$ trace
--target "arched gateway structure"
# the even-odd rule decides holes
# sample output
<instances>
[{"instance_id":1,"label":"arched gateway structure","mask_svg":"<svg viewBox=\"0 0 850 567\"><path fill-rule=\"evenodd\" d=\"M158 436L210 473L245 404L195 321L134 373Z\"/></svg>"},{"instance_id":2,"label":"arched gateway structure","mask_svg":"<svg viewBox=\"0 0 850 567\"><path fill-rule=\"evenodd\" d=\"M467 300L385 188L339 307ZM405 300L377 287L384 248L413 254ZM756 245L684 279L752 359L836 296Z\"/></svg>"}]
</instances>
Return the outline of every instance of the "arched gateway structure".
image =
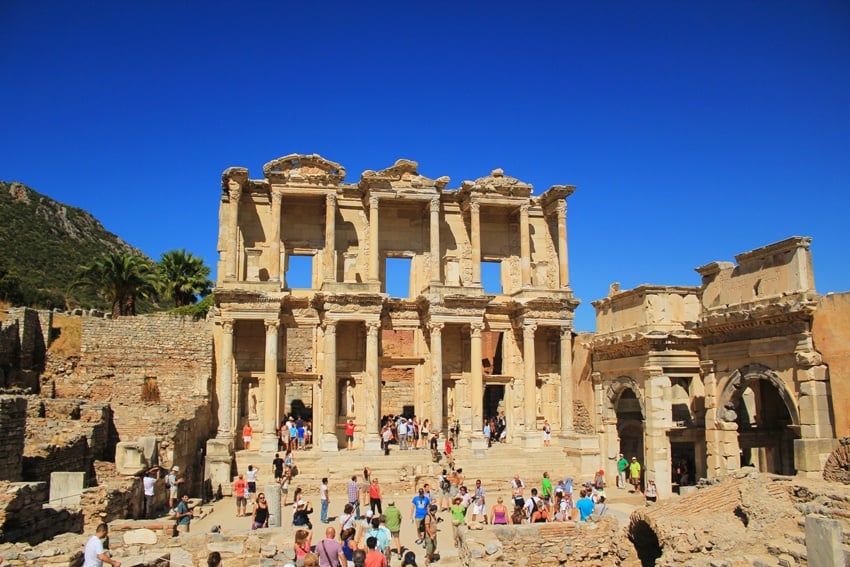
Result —
<instances>
[{"instance_id":1,"label":"arched gateway structure","mask_svg":"<svg viewBox=\"0 0 850 567\"><path fill-rule=\"evenodd\" d=\"M262 179L250 179L246 168L227 168L221 179L218 280L215 288L218 416L218 438L211 450L221 455L241 446L237 433L249 420L263 452L276 451L275 426L288 414L312 420L315 444L323 451L337 451L345 442L341 427L348 417L358 422L355 446L378 451L380 416L395 413L429 420L433 432L459 425L462 444L483 443L483 420L503 412L510 441L533 447L542 445L541 424L547 418L555 431L573 434L572 336L576 301L570 286L567 248L566 201L574 186L554 186L535 196L531 185L497 171L449 190L447 177L432 179L419 174L416 162L401 159L384 171L364 171L356 183L345 183L345 168L320 156L291 154L265 164ZM484 291L482 270L498 273L498 289ZM389 295L387 283L392 277L406 282L406 294Z\"/></svg>"}]
</instances>

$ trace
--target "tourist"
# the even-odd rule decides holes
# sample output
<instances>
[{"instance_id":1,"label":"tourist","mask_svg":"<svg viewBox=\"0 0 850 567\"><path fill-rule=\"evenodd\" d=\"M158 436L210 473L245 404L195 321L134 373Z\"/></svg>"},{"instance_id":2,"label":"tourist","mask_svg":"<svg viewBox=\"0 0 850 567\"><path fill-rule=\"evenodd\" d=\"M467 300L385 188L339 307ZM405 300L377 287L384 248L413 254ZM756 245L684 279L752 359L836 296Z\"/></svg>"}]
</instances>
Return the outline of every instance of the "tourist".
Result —
<instances>
[{"instance_id":1,"label":"tourist","mask_svg":"<svg viewBox=\"0 0 850 567\"><path fill-rule=\"evenodd\" d=\"M395 547L396 552L400 558L401 556L400 531L402 520L402 512L396 507L394 499L390 499L386 508L384 517L386 518L386 526L390 533L392 541Z\"/></svg>"},{"instance_id":2,"label":"tourist","mask_svg":"<svg viewBox=\"0 0 850 567\"><path fill-rule=\"evenodd\" d=\"M540 502L542 502L538 495L538 492L536 488L531 488L531 497L524 502L524 509L526 517L529 521L531 521L533 513L537 508Z\"/></svg>"},{"instance_id":3,"label":"tourist","mask_svg":"<svg viewBox=\"0 0 850 567\"><path fill-rule=\"evenodd\" d=\"M328 484L328 477L322 478L319 490L321 508L320 519L323 524L328 524L329 491Z\"/></svg>"},{"instance_id":4,"label":"tourist","mask_svg":"<svg viewBox=\"0 0 850 567\"><path fill-rule=\"evenodd\" d=\"M437 550L437 517L436 519L437 506L433 504L429 506L427 515L425 517L425 563L426 565L430 564L433 560Z\"/></svg>"},{"instance_id":5,"label":"tourist","mask_svg":"<svg viewBox=\"0 0 850 567\"><path fill-rule=\"evenodd\" d=\"M313 512L312 508L309 503L303 499L303 492L300 487L295 490L293 501L293 526L302 526L306 525L309 529L312 529L312 524L309 519L309 515Z\"/></svg>"},{"instance_id":6,"label":"tourist","mask_svg":"<svg viewBox=\"0 0 850 567\"><path fill-rule=\"evenodd\" d=\"M303 419L300 416L296 422L296 428L297 446L298 450L305 450L305 424ZM321 557L320 560L321 563Z\"/></svg>"},{"instance_id":7,"label":"tourist","mask_svg":"<svg viewBox=\"0 0 850 567\"><path fill-rule=\"evenodd\" d=\"M364 509L370 507L370 501L369 492L371 485L371 469L368 467L364 467L363 472L363 482L359 485L360 497L361 503Z\"/></svg>"},{"instance_id":8,"label":"tourist","mask_svg":"<svg viewBox=\"0 0 850 567\"><path fill-rule=\"evenodd\" d=\"M236 499L237 511L237 517L241 517L247 515L246 510L246 497L247 483L244 479L241 473L233 484L233 491Z\"/></svg>"},{"instance_id":9,"label":"tourist","mask_svg":"<svg viewBox=\"0 0 850 567\"><path fill-rule=\"evenodd\" d=\"M412 439L412 445L414 449L420 449L419 445L421 437L421 427L414 415L409 422L409 435Z\"/></svg>"},{"instance_id":10,"label":"tourist","mask_svg":"<svg viewBox=\"0 0 850 567\"><path fill-rule=\"evenodd\" d=\"M295 530L294 539L294 556L296 560L296 565L304 563L304 559L311 551L311 543L312 533L310 529L302 529L304 528Z\"/></svg>"},{"instance_id":11,"label":"tourist","mask_svg":"<svg viewBox=\"0 0 850 567\"><path fill-rule=\"evenodd\" d=\"M503 499L500 495L497 499L497 503L492 507L489 519L489 523L493 525L506 525L510 523L510 518L507 507L503 504Z\"/></svg>"},{"instance_id":12,"label":"tourist","mask_svg":"<svg viewBox=\"0 0 850 567\"><path fill-rule=\"evenodd\" d=\"M551 427L548 420L544 420L543 429L543 443L544 447L549 447L551 444Z\"/></svg>"},{"instance_id":13,"label":"tourist","mask_svg":"<svg viewBox=\"0 0 850 567\"><path fill-rule=\"evenodd\" d=\"M254 469L253 465L248 465L246 475L246 479L248 487L249 494L248 498L251 499L256 495L256 490L257 469Z\"/></svg>"},{"instance_id":14,"label":"tourist","mask_svg":"<svg viewBox=\"0 0 850 567\"><path fill-rule=\"evenodd\" d=\"M370 508L374 514L382 514L381 489L377 478L372 478L369 490Z\"/></svg>"},{"instance_id":15,"label":"tourist","mask_svg":"<svg viewBox=\"0 0 850 567\"><path fill-rule=\"evenodd\" d=\"M483 434L487 443L488 448L491 447L492 440L491 437L491 426L489 420L485 420L483 428Z\"/></svg>"},{"instance_id":16,"label":"tourist","mask_svg":"<svg viewBox=\"0 0 850 567\"><path fill-rule=\"evenodd\" d=\"M429 448L430 424L430 420L426 418L422 423L420 428L421 448Z\"/></svg>"},{"instance_id":17,"label":"tourist","mask_svg":"<svg viewBox=\"0 0 850 567\"><path fill-rule=\"evenodd\" d=\"M365 567L387 567L388 565L385 555L376 549L377 545L377 537L368 537L366 540L367 551L364 563Z\"/></svg>"},{"instance_id":18,"label":"tourist","mask_svg":"<svg viewBox=\"0 0 850 567\"><path fill-rule=\"evenodd\" d=\"M390 444L393 439L393 434L391 425L389 424L385 425L382 431L382 447L384 451L385 456L389 456L390 452Z\"/></svg>"},{"instance_id":19,"label":"tourist","mask_svg":"<svg viewBox=\"0 0 850 567\"><path fill-rule=\"evenodd\" d=\"M518 474L515 474L511 482L512 494L515 506L522 508L524 505L524 482L520 478Z\"/></svg>"},{"instance_id":20,"label":"tourist","mask_svg":"<svg viewBox=\"0 0 850 567\"><path fill-rule=\"evenodd\" d=\"M401 567L417 567L416 558L415 553L411 551L407 551L404 555L401 565Z\"/></svg>"},{"instance_id":21,"label":"tourist","mask_svg":"<svg viewBox=\"0 0 850 567\"><path fill-rule=\"evenodd\" d=\"M362 550L363 549L359 549L354 551L352 560L355 567L365 567L366 551Z\"/></svg>"},{"instance_id":22,"label":"tourist","mask_svg":"<svg viewBox=\"0 0 850 567\"><path fill-rule=\"evenodd\" d=\"M295 420L291 420L289 423L289 444L288 446L290 451L297 450L297 426Z\"/></svg>"},{"instance_id":23,"label":"tourist","mask_svg":"<svg viewBox=\"0 0 850 567\"><path fill-rule=\"evenodd\" d=\"M485 495L485 491L479 478L475 483L475 490L472 499L472 508L471 521L477 521L477 516L480 514L484 523L489 522L486 514Z\"/></svg>"},{"instance_id":24,"label":"tourist","mask_svg":"<svg viewBox=\"0 0 850 567\"><path fill-rule=\"evenodd\" d=\"M356 551L357 547L355 538L356 534L356 530L352 527L341 530L340 537L342 550L345 556L347 561L353 561L354 552Z\"/></svg>"},{"instance_id":25,"label":"tourist","mask_svg":"<svg viewBox=\"0 0 850 567\"><path fill-rule=\"evenodd\" d=\"M354 506L349 503L344 506L343 514L339 517L340 527L340 531L343 532L349 529L354 529L356 524L355 523L356 517L354 513Z\"/></svg>"},{"instance_id":26,"label":"tourist","mask_svg":"<svg viewBox=\"0 0 850 567\"><path fill-rule=\"evenodd\" d=\"M407 421L404 417L400 417L397 428L399 443L399 450L408 450L408 435L409 429Z\"/></svg>"},{"instance_id":27,"label":"tourist","mask_svg":"<svg viewBox=\"0 0 850 567\"><path fill-rule=\"evenodd\" d=\"M286 468L284 471L284 475L282 483L282 494L283 506L288 505L287 501L289 488L292 480L292 472L291 468Z\"/></svg>"},{"instance_id":28,"label":"tourist","mask_svg":"<svg viewBox=\"0 0 850 567\"><path fill-rule=\"evenodd\" d=\"M645 493L646 504L653 503L657 501L657 488L654 480L648 480Z\"/></svg>"},{"instance_id":29,"label":"tourist","mask_svg":"<svg viewBox=\"0 0 850 567\"><path fill-rule=\"evenodd\" d=\"M543 502L547 509L547 512L551 510L553 500L554 492L552 483L549 477L548 472L544 472L543 477L541 483L541 487L540 494Z\"/></svg>"},{"instance_id":30,"label":"tourist","mask_svg":"<svg viewBox=\"0 0 850 567\"><path fill-rule=\"evenodd\" d=\"M221 562L221 554L217 551L213 551L208 555L207 562L207 567L221 567L222 563Z\"/></svg>"},{"instance_id":31,"label":"tourist","mask_svg":"<svg viewBox=\"0 0 850 567\"><path fill-rule=\"evenodd\" d=\"M319 563L319 559L317 554L311 552L306 555L303 559L303 567L318 567Z\"/></svg>"},{"instance_id":32,"label":"tourist","mask_svg":"<svg viewBox=\"0 0 850 567\"><path fill-rule=\"evenodd\" d=\"M275 481L280 484L283 478L284 463L284 459L280 457L279 453L276 453L274 458L272 462L273 468L273 473Z\"/></svg>"},{"instance_id":33,"label":"tourist","mask_svg":"<svg viewBox=\"0 0 850 567\"><path fill-rule=\"evenodd\" d=\"M268 527L269 511L268 504L266 501L264 493L259 493L257 496L257 502L254 508L252 518L252 530L255 530Z\"/></svg>"},{"instance_id":34,"label":"tourist","mask_svg":"<svg viewBox=\"0 0 850 567\"><path fill-rule=\"evenodd\" d=\"M629 464L630 478L631 482L634 487L634 493L640 493L641 491L640 484L641 486L641 465L638 461L636 457L632 457L630 465Z\"/></svg>"},{"instance_id":35,"label":"tourist","mask_svg":"<svg viewBox=\"0 0 850 567\"><path fill-rule=\"evenodd\" d=\"M111 558L109 553L105 548L104 542L108 540L108 525L105 523L101 523L97 526L95 534L89 539L84 548L83 567L101 567L105 563L115 567L120 567L122 563Z\"/></svg>"},{"instance_id":36,"label":"tourist","mask_svg":"<svg viewBox=\"0 0 850 567\"><path fill-rule=\"evenodd\" d=\"M526 523L526 517L524 507L520 505L515 503L514 511L511 514L511 523L515 525Z\"/></svg>"},{"instance_id":37,"label":"tourist","mask_svg":"<svg viewBox=\"0 0 850 567\"><path fill-rule=\"evenodd\" d=\"M145 501L145 516L148 520L153 518L155 494L155 485L159 477L160 466L156 466L149 469L145 474L142 480L143 482L143 489Z\"/></svg>"},{"instance_id":38,"label":"tourist","mask_svg":"<svg viewBox=\"0 0 850 567\"><path fill-rule=\"evenodd\" d=\"M308 447L312 447L312 422L308 419L305 424L305 445Z\"/></svg>"},{"instance_id":39,"label":"tourist","mask_svg":"<svg viewBox=\"0 0 850 567\"><path fill-rule=\"evenodd\" d=\"M242 430L243 446L245 450L250 450L250 446L252 441L252 428L250 424L250 421L246 421L245 425L244 425Z\"/></svg>"},{"instance_id":40,"label":"tourist","mask_svg":"<svg viewBox=\"0 0 850 567\"><path fill-rule=\"evenodd\" d=\"M326 537L316 545L316 552L319 558L319 567L347 567L347 559L341 544L336 539L336 532L333 526L326 527Z\"/></svg>"},{"instance_id":41,"label":"tourist","mask_svg":"<svg viewBox=\"0 0 850 567\"><path fill-rule=\"evenodd\" d=\"M445 511L449 509L451 504L451 483L448 476L447 470L444 468L438 476L438 483L440 495L439 502L439 507L440 511Z\"/></svg>"},{"instance_id":42,"label":"tourist","mask_svg":"<svg viewBox=\"0 0 850 567\"><path fill-rule=\"evenodd\" d=\"M451 512L452 524L453 528L452 530L454 543L454 547L458 547L459 543L459 538L458 527L464 523L467 508L463 504L461 496L457 496L452 500Z\"/></svg>"},{"instance_id":43,"label":"tourist","mask_svg":"<svg viewBox=\"0 0 850 567\"><path fill-rule=\"evenodd\" d=\"M190 522L193 517L193 513L189 508L188 504L189 502L189 498L187 494L184 494L176 510L175 518L177 522L177 529L178 533L185 533L190 531Z\"/></svg>"},{"instance_id":44,"label":"tourist","mask_svg":"<svg viewBox=\"0 0 850 567\"><path fill-rule=\"evenodd\" d=\"M169 490L169 509L171 514L176 513L176 506L178 499L178 486L184 482L183 477L179 477L180 470L179 466L174 465L166 478L166 485Z\"/></svg>"},{"instance_id":45,"label":"tourist","mask_svg":"<svg viewBox=\"0 0 850 567\"><path fill-rule=\"evenodd\" d=\"M628 460L624 456L622 452L618 454L617 468L618 472L617 483L617 487L620 489L626 489L626 472L629 465Z\"/></svg>"},{"instance_id":46,"label":"tourist","mask_svg":"<svg viewBox=\"0 0 850 567\"><path fill-rule=\"evenodd\" d=\"M593 484L595 489L599 491L604 490L606 484L604 480L604 470L600 469L596 473Z\"/></svg>"},{"instance_id":47,"label":"tourist","mask_svg":"<svg viewBox=\"0 0 850 567\"><path fill-rule=\"evenodd\" d=\"M360 519L360 512L359 489L356 475L352 475L351 479L347 487L347 493L349 502L355 515L354 514L355 519Z\"/></svg>"},{"instance_id":48,"label":"tourist","mask_svg":"<svg viewBox=\"0 0 850 567\"><path fill-rule=\"evenodd\" d=\"M461 499L461 503L463 507L468 509L471 506L473 498L471 493L469 493L467 488L464 484L460 486L460 491L459 495Z\"/></svg>"},{"instance_id":49,"label":"tourist","mask_svg":"<svg viewBox=\"0 0 850 567\"><path fill-rule=\"evenodd\" d=\"M382 529L380 516L374 514L369 523L369 528L365 531L364 536L367 540L373 537L377 539L376 549L386 556L389 556L389 550L391 537L390 532L386 528Z\"/></svg>"},{"instance_id":50,"label":"tourist","mask_svg":"<svg viewBox=\"0 0 850 567\"><path fill-rule=\"evenodd\" d=\"M417 530L418 539L416 541L417 544L423 544L425 533L425 525L424 520L427 515L430 504L430 499L425 496L425 492L423 488L419 488L418 495L413 498L410 517L412 523L415 523Z\"/></svg>"},{"instance_id":51,"label":"tourist","mask_svg":"<svg viewBox=\"0 0 850 567\"><path fill-rule=\"evenodd\" d=\"M580 521L586 521L593 514L594 508L594 504L588 493L584 488L580 492L580 497L575 506L580 515Z\"/></svg>"},{"instance_id":52,"label":"tourist","mask_svg":"<svg viewBox=\"0 0 850 567\"><path fill-rule=\"evenodd\" d=\"M348 419L344 425L345 429L345 433L348 451L353 449L354 436L356 425L353 419Z\"/></svg>"},{"instance_id":53,"label":"tourist","mask_svg":"<svg viewBox=\"0 0 850 567\"><path fill-rule=\"evenodd\" d=\"M294 474L294 464L292 452L291 450L287 449L285 453L284 459L284 467Z\"/></svg>"}]
</instances>

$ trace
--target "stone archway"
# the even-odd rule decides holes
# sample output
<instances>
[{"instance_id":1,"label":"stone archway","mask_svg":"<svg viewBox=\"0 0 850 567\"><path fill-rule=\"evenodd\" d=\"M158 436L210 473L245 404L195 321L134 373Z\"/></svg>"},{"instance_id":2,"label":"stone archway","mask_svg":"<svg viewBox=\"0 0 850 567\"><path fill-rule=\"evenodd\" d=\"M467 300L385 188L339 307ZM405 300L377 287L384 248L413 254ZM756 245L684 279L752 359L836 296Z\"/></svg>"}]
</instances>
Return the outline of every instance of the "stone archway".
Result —
<instances>
[{"instance_id":1,"label":"stone archway","mask_svg":"<svg viewBox=\"0 0 850 567\"><path fill-rule=\"evenodd\" d=\"M759 364L751 364L734 371L719 396L718 420L734 425L731 429L737 429L741 466L753 466L761 471L789 475L795 473L793 442L799 438L799 414L793 398L779 377L767 367Z\"/></svg>"},{"instance_id":2,"label":"stone archway","mask_svg":"<svg viewBox=\"0 0 850 567\"><path fill-rule=\"evenodd\" d=\"M636 456L645 467L644 450L645 408L642 392L633 379L627 376L621 376L609 386L607 393L611 413L616 417L617 436L619 440L619 452L623 453L628 460Z\"/></svg>"}]
</instances>

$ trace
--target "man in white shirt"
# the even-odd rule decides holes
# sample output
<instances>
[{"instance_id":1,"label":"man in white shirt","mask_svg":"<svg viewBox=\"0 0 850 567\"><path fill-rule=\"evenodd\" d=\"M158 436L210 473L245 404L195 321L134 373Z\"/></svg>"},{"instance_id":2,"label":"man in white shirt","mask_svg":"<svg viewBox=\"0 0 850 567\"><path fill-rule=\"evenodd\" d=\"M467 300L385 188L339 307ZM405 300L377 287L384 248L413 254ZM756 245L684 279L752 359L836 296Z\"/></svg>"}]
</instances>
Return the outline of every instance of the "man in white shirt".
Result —
<instances>
[{"instance_id":1,"label":"man in white shirt","mask_svg":"<svg viewBox=\"0 0 850 567\"><path fill-rule=\"evenodd\" d=\"M154 517L153 512L154 507L155 485L159 477L159 467L155 466L148 470L143 478L143 485L145 500L145 513L147 519L151 519Z\"/></svg>"},{"instance_id":2,"label":"man in white shirt","mask_svg":"<svg viewBox=\"0 0 850 567\"><path fill-rule=\"evenodd\" d=\"M83 567L102 567L105 562L114 567L121 567L120 561L113 560L105 550L103 541L108 537L108 524L102 523L97 526L95 535L90 538L85 547Z\"/></svg>"}]
</instances>

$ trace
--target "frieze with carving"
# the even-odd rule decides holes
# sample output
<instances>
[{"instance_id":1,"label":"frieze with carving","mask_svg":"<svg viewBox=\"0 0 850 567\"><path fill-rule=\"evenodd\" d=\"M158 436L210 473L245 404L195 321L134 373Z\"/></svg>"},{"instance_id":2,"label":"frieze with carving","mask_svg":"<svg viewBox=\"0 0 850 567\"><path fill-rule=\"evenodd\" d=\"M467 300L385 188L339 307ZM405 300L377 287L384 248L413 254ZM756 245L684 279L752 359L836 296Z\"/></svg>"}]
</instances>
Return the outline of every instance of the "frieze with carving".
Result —
<instances>
[{"instance_id":1,"label":"frieze with carving","mask_svg":"<svg viewBox=\"0 0 850 567\"><path fill-rule=\"evenodd\" d=\"M263 167L264 176L269 179L286 183L303 183L317 185L339 185L344 179L346 174L345 169L342 165L328 160L317 154L290 154L266 163Z\"/></svg>"},{"instance_id":2,"label":"frieze with carving","mask_svg":"<svg viewBox=\"0 0 850 567\"><path fill-rule=\"evenodd\" d=\"M460 192L464 194L473 192L484 193L495 193L501 195L515 197L529 197L533 190L533 186L516 178L504 174L504 172L500 167L491 171L490 175L476 179L475 181L463 181Z\"/></svg>"}]
</instances>

